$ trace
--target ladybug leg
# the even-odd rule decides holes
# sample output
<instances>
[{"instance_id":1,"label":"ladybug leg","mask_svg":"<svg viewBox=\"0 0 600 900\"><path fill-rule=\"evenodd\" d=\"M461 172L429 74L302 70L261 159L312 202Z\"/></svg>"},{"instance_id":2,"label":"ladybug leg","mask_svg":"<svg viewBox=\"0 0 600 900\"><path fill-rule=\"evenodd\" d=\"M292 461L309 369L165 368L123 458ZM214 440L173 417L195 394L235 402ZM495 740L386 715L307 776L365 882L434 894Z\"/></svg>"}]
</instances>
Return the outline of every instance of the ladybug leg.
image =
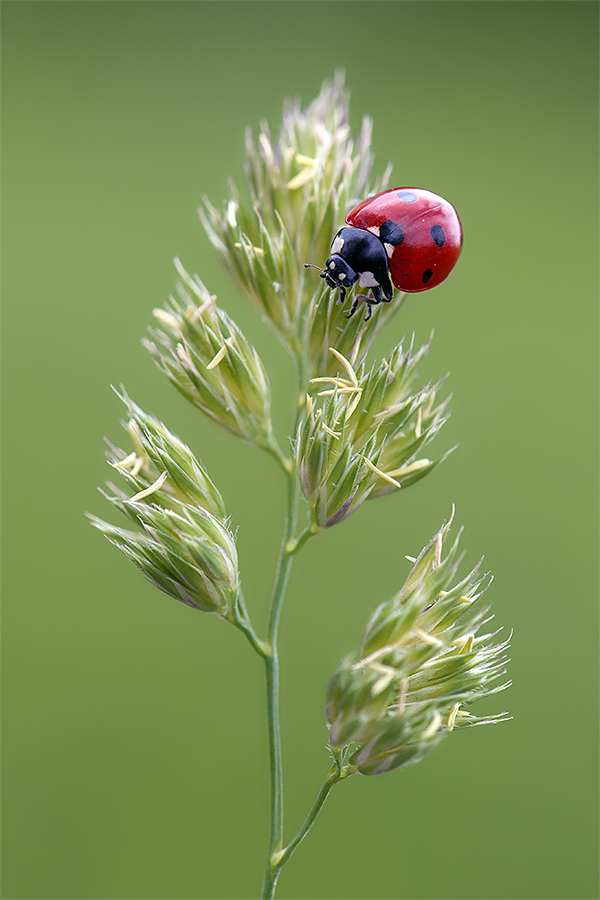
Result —
<instances>
[{"instance_id":1,"label":"ladybug leg","mask_svg":"<svg viewBox=\"0 0 600 900\"><path fill-rule=\"evenodd\" d=\"M378 305L385 300L385 298L380 287L375 285L370 291L371 296L367 295L361 297L368 306L367 314L365 317L364 321L368 321L371 317L372 313L372 308L374 305Z\"/></svg>"},{"instance_id":2,"label":"ladybug leg","mask_svg":"<svg viewBox=\"0 0 600 900\"><path fill-rule=\"evenodd\" d=\"M364 319L365 322L371 318L372 312L373 305L377 305L382 301L375 297L364 296L363 298L367 306L367 313Z\"/></svg>"},{"instance_id":3,"label":"ladybug leg","mask_svg":"<svg viewBox=\"0 0 600 900\"><path fill-rule=\"evenodd\" d=\"M344 313L346 318L352 317L356 311L360 302L363 301L368 307L368 311L364 321L368 321L370 319L372 312L372 305L378 305L381 301L379 299L363 294L358 294L355 298L352 306L348 313Z\"/></svg>"},{"instance_id":4,"label":"ladybug leg","mask_svg":"<svg viewBox=\"0 0 600 900\"><path fill-rule=\"evenodd\" d=\"M336 302L338 306L344 303L346 298L346 288L342 285L338 285L338 298Z\"/></svg>"},{"instance_id":5,"label":"ladybug leg","mask_svg":"<svg viewBox=\"0 0 600 900\"><path fill-rule=\"evenodd\" d=\"M351 318L354 315L361 300L365 300L366 299L365 295L358 294L355 298L352 306L350 310L343 315L347 318Z\"/></svg>"}]
</instances>

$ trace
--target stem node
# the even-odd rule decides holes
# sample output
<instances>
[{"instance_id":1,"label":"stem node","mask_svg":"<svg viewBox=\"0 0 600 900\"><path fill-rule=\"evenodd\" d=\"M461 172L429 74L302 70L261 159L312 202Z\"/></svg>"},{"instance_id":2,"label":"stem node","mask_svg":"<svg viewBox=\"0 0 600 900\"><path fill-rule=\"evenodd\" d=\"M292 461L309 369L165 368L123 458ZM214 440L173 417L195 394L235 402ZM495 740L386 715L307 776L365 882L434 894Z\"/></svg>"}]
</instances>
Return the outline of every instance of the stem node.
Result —
<instances>
[{"instance_id":1,"label":"stem node","mask_svg":"<svg viewBox=\"0 0 600 900\"><path fill-rule=\"evenodd\" d=\"M282 859L285 855L287 848L284 848L280 850L273 853L270 859L272 869L277 869Z\"/></svg>"}]
</instances>

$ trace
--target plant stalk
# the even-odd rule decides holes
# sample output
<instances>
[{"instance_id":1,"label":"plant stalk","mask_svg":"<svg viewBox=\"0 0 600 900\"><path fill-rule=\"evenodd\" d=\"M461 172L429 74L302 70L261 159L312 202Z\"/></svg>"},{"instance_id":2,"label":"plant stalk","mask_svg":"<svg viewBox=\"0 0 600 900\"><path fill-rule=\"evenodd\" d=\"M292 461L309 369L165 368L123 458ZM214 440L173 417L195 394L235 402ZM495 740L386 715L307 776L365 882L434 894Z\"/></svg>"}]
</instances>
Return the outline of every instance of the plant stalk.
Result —
<instances>
[{"instance_id":1,"label":"plant stalk","mask_svg":"<svg viewBox=\"0 0 600 900\"><path fill-rule=\"evenodd\" d=\"M279 872L272 869L271 860L273 854L281 850L283 842L283 780L279 712L279 673L278 634L281 609L294 557L299 546L291 540L296 524L299 495L299 484L294 472L289 474L288 481L288 500L286 520L278 562L268 632L268 641L271 652L265 658L271 782L271 830L268 860L263 887L263 898L272 898Z\"/></svg>"},{"instance_id":2,"label":"plant stalk","mask_svg":"<svg viewBox=\"0 0 600 900\"><path fill-rule=\"evenodd\" d=\"M269 655L264 656L266 676L271 788L271 828L269 850L263 885L262 900L273 900L281 866L273 866L274 855L281 851L283 844L283 778L279 706L279 670L278 637L281 609L295 555L314 532L308 527L298 538L293 538L296 528L301 490L299 480L292 463L288 468L280 457L280 462L287 477L287 513L277 566L268 630ZM302 348L298 361L298 368L300 392L296 413L294 429L295 436L305 404L304 386L308 376L308 364L306 350L306 334L301 341Z\"/></svg>"}]
</instances>

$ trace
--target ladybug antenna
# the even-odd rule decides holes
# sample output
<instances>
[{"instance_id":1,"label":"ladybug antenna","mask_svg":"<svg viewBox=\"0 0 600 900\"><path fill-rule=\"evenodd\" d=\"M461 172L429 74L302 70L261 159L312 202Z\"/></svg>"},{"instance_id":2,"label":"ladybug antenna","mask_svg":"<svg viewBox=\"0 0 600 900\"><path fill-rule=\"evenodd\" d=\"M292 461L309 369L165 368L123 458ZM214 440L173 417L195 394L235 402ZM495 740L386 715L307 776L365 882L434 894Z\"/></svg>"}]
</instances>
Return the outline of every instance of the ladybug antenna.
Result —
<instances>
[{"instance_id":1,"label":"ladybug antenna","mask_svg":"<svg viewBox=\"0 0 600 900\"><path fill-rule=\"evenodd\" d=\"M318 269L322 272L326 271L325 270L324 268L317 266L319 265L305 263L304 266L305 268L309 267L313 267Z\"/></svg>"}]
</instances>

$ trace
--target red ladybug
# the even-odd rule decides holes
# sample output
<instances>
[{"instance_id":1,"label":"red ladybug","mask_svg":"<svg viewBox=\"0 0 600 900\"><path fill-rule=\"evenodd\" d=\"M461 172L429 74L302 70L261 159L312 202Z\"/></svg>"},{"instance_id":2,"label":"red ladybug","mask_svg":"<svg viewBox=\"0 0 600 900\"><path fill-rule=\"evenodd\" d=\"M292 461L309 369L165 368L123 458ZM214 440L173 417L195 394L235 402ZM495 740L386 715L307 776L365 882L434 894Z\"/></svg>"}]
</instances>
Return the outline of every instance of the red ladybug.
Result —
<instances>
[{"instance_id":1,"label":"red ladybug","mask_svg":"<svg viewBox=\"0 0 600 900\"><path fill-rule=\"evenodd\" d=\"M333 239L329 257L321 273L329 287L339 291L338 303L344 303L347 288L358 281L358 287L370 289L368 295L358 294L347 316L353 316L361 299L369 305L366 319L370 318L372 306L393 300L393 289L389 279L402 292L419 292L435 287L447 278L458 259L462 243L462 230L459 218L453 206L439 195L419 188L394 188L364 200L348 213L345 221L350 227L343 227Z\"/></svg>"}]
</instances>

